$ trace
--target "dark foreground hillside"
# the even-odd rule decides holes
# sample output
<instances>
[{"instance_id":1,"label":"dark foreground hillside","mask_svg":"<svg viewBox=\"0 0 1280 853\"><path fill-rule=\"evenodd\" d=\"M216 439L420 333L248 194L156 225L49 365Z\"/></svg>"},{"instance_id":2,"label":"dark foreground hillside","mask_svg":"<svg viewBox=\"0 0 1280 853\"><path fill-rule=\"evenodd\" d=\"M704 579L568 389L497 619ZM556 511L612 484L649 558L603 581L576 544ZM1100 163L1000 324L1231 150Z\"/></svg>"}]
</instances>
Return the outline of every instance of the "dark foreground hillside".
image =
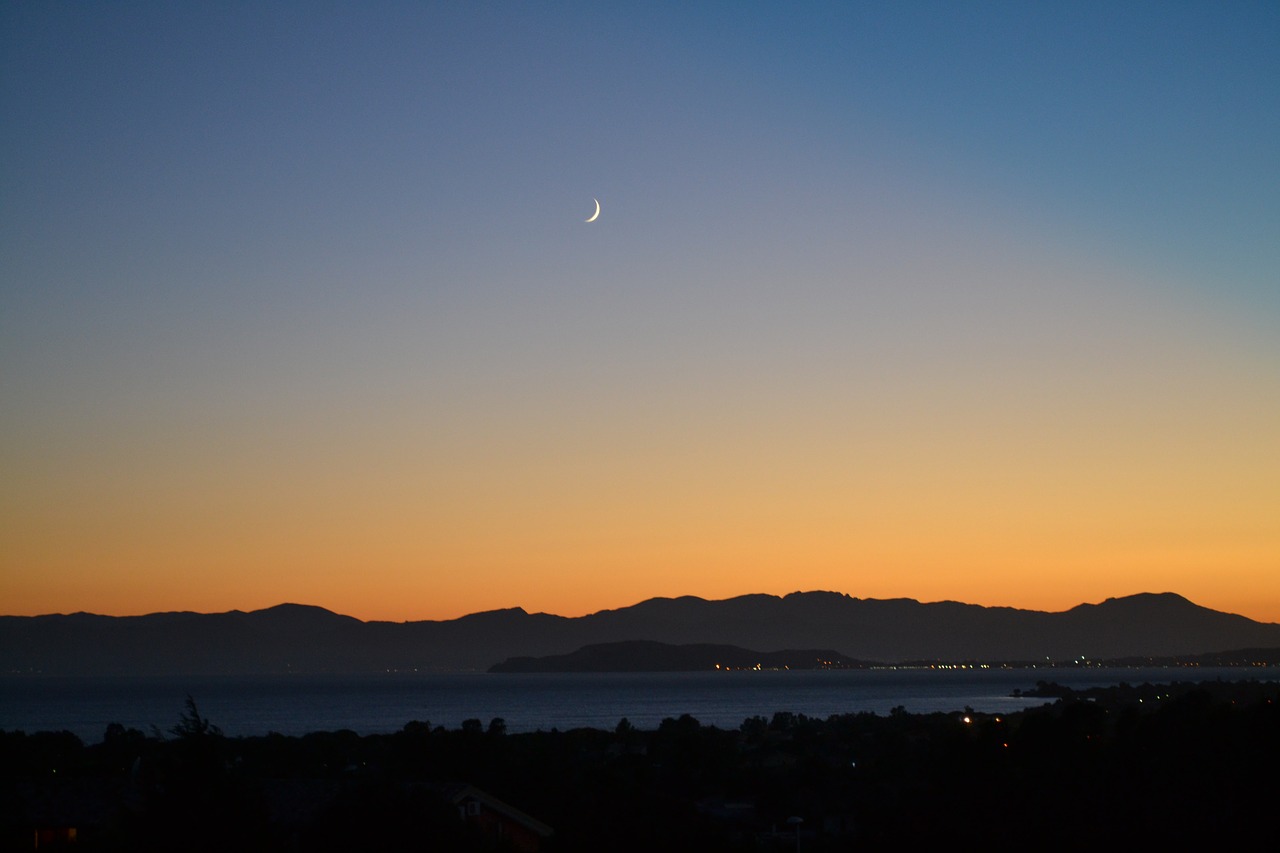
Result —
<instances>
[{"instance_id":1,"label":"dark foreground hillside","mask_svg":"<svg viewBox=\"0 0 1280 853\"><path fill-rule=\"evenodd\" d=\"M665 720L656 731L638 731L622 720L614 731L582 730L508 735L501 721L468 721L457 731L412 721L396 734L363 736L341 731L291 737L224 738L191 704L163 737L110 726L101 744L85 745L68 733L0 732L0 839L3 849L389 851L543 850L547 851L770 850L1006 849L1152 848L1222 849L1273 840L1275 804L1280 796L1280 684L1216 683L1108 688L1081 695L1044 686L1045 693L1062 695L1054 704L1014 714L848 715L819 720L784 713L748 719L736 731L703 726L691 717Z\"/></svg>"}]
</instances>

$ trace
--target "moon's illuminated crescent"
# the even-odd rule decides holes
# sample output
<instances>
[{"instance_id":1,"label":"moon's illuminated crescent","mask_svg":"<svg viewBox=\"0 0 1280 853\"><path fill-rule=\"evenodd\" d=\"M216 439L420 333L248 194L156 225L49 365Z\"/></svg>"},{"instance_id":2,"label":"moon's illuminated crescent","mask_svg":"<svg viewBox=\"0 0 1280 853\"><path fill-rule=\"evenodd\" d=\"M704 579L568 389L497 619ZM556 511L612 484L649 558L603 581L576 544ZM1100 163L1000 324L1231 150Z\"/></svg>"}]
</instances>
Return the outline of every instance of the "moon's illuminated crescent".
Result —
<instances>
[{"instance_id":1,"label":"moon's illuminated crescent","mask_svg":"<svg viewBox=\"0 0 1280 853\"><path fill-rule=\"evenodd\" d=\"M595 221L598 217L600 213L600 204L598 200L593 198L594 203L595 201L596 208L595 212L592 216L585 220L586 223L590 223Z\"/></svg>"}]
</instances>

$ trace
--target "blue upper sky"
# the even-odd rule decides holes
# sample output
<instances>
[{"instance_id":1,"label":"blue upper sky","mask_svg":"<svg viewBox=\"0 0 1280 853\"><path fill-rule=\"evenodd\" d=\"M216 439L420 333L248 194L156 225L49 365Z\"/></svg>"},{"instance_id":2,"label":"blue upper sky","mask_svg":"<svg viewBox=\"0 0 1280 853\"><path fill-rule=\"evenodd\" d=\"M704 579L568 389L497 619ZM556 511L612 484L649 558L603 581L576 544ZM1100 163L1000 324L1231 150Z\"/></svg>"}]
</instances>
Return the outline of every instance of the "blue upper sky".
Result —
<instances>
[{"instance_id":1,"label":"blue upper sky","mask_svg":"<svg viewBox=\"0 0 1280 853\"><path fill-rule=\"evenodd\" d=\"M613 193L612 203L651 203L678 219L677 203L703 214L700 200L671 198L671 186L710 196L705 205L723 218L725 203L750 205L754 186L761 206L785 202L787 193L856 192L845 171L853 162L914 174L924 186L948 186L1049 228L1061 228L1275 309L1280 182L1275 165L1280 136L1280 10L1272 3L1160 3L1042 4L644 3L622 10L600 4L221 4L192 10L165 4L11 4L4 10L3 133L5 257L9 266L54 252L66 228L107 244L150 242L149 253L213 244L201 232L249 246L345 237L361 245L425 227L429 217L508 221L556 190L577 197Z\"/></svg>"},{"instance_id":2,"label":"blue upper sky","mask_svg":"<svg viewBox=\"0 0 1280 853\"><path fill-rule=\"evenodd\" d=\"M1246 407L1274 397L1280 350L1280 8L1275 2L875 3L46 3L4 3L0 16L0 422L12 484L4 506L31 508L10 535L35 544L45 512L138 532L166 527L146 508L108 523L98 507L121 472L191 460L191 490L213 493L236 466L261 496L298 466L336 458L398 494L408 482L371 448L435 472L462 442L488 460L501 448L549 446L569 411L623 448L642 427L670 442L719 443L725 422L751 425L750 442L804 445L778 414L841 405L970 425L980 408L1009 430L1052 387L1063 412L1104 412L1070 429L1140 450L1132 410L1175 425L1186 411L1227 411L1218 427L1178 426L1177 453L1238 444L1262 451L1268 418ZM100 475L102 491L63 494L69 470ZM856 427L835 417L813 435L825 441ZM511 451L515 468L545 457ZM156 501L182 506L170 483ZM589 484L569 473L564 494Z\"/></svg>"}]
</instances>

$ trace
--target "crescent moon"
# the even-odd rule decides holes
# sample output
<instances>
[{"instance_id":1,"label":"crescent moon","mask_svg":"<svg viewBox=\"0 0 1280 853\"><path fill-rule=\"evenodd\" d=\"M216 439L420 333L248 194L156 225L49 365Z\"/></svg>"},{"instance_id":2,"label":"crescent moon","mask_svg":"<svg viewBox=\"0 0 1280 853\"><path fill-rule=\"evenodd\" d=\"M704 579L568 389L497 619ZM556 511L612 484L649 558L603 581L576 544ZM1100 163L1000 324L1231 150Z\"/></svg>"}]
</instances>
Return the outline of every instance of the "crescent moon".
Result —
<instances>
[{"instance_id":1,"label":"crescent moon","mask_svg":"<svg viewBox=\"0 0 1280 853\"><path fill-rule=\"evenodd\" d=\"M593 198L596 207L595 212L592 216L585 220L586 223L590 223L595 221L598 217L601 209L600 204L598 200Z\"/></svg>"}]
</instances>

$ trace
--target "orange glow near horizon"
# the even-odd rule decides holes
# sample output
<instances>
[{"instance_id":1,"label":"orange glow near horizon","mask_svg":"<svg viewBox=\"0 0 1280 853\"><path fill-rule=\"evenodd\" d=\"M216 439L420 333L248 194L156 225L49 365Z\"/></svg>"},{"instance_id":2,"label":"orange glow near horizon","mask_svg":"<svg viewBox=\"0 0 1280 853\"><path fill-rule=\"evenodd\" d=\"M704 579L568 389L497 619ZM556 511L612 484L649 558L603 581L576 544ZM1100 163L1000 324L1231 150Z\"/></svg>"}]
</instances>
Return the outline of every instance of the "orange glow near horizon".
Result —
<instances>
[{"instance_id":1,"label":"orange glow near horizon","mask_svg":"<svg viewBox=\"0 0 1280 853\"><path fill-rule=\"evenodd\" d=\"M615 458L580 434L572 468L565 468L565 445L533 442L481 465L462 453L456 465L422 460L393 476L387 460L358 455L345 470L188 471L189 482L172 482L161 468L106 472L67 480L33 477L22 485L23 503L8 505L3 602L8 615L84 610L117 615L166 610L256 609L287 601L315 604L365 620L445 619L508 606L572 616L661 596L695 595L706 598L824 589L866 598L904 597L1053 610L1142 591L1176 591L1198 604L1264 621L1280 621L1275 562L1280 552L1274 462L1265 462L1266 438L1221 449L1198 464L1173 465L1179 449L1154 447L1137 435L1110 454L1062 434L1037 440L1062 444L1053 456L1008 434L981 441L925 438L868 429L844 445L856 427L847 423L792 447L773 447L770 427L681 453L679 435L641 437ZM213 480L245 478L235 491L217 491Z\"/></svg>"},{"instance_id":2,"label":"orange glow near horizon","mask_svg":"<svg viewBox=\"0 0 1280 853\"><path fill-rule=\"evenodd\" d=\"M81 610L117 615L169 610L252 610L287 602L312 604L367 620L447 619L504 606L574 616L661 596L725 597L822 589L868 598L907 597L1051 611L1139 592L1176 592L1203 606L1280 623L1280 452L1280 400L1247 392L1256 381L1235 364L1235 389L1219 381L1227 368L1182 380L1195 403L1168 399L1158 385L1110 377L1127 399L1088 409L1089 392L1059 383L1052 394L1034 393L1011 369L1016 394L947 402L945 423L931 422L930 410L947 390L918 376L865 409L795 387L759 407L751 386L726 384L700 396L586 398L529 414L491 409L400 416L433 420L432 438L416 446L396 425L352 420L314 428L305 441L231 432L217 436L226 451L214 457L199 450L205 434L103 432L95 444L10 462L4 525L3 610L16 616ZM493 430L522 416L519 429Z\"/></svg>"},{"instance_id":3,"label":"orange glow near horizon","mask_svg":"<svg viewBox=\"0 0 1280 853\"><path fill-rule=\"evenodd\" d=\"M383 601L346 594L322 595L310 600L297 600L297 596L257 596L256 600L242 601L224 594L204 596L182 596L182 605L174 606L174 591L156 590L155 598L131 597L119 607L106 606L107 596L93 596L96 603L57 609L16 607L2 615L36 616L57 613L87 612L115 616L130 616L179 611L215 613L237 610L248 612L286 603L310 604L365 621L411 622L416 621L446 621L473 613L518 607L528 612L577 617L604 610L625 608L651 598L675 598L686 594L713 601L751 594L783 596L797 592L828 591L865 599L911 598L922 602L951 601L984 606L1055 612L1065 611L1080 604L1097 604L1105 598L1117 598L1142 592L1176 592L1157 588L1133 588L1106 595L1072 595L1069 589L1053 594L1016 598L1004 591L989 597L978 597L968 585L957 584L957 594L927 594L892 588L886 583L868 583L861 593L824 586L800 586L796 588L706 589L678 592L675 588L611 600L566 595L539 605L535 597L521 601L470 597L458 592L449 600L424 595L422 599ZM1200 596L1179 592L1198 605L1260 621L1280 623L1280 603L1260 601L1249 594L1241 598Z\"/></svg>"},{"instance_id":4,"label":"orange glow near horizon","mask_svg":"<svg viewBox=\"0 0 1280 853\"><path fill-rule=\"evenodd\" d=\"M620 607L652 596L722 598L756 592L779 594L820 588L866 598L900 597L1051 610L1139 592L1177 592L1209 608L1280 622L1274 556L1280 552L1274 521L1266 510L1265 476L1246 447L1178 475L1161 466L1115 470L1115 459L1086 464L1087 452L1037 463L1035 449L956 452L965 464L945 464L946 451L880 435L871 456L813 443L794 451L728 443L664 468L660 452L581 458L574 472L557 474L555 453L527 450L526 470L514 477L515 457L480 471L464 465L412 471L404 481L376 470L370 482L349 471L337 493L314 487L273 495L266 486L282 473L268 472L231 496L193 488L181 498L139 504L114 500L106 482L100 494L81 493L85 508L76 519L37 515L38 500L9 516L29 537L10 537L4 596L6 613L29 615L77 610L122 615L165 610L254 610L286 601L316 605L367 620L447 619L487 609L518 607L567 616ZM413 491L407 481L449 483L433 495ZM1251 476L1263 487L1255 496L1229 489ZM68 506L66 493L47 495L49 505ZM165 484L135 482L140 494ZM30 483L29 496L40 495L39 482Z\"/></svg>"},{"instance_id":5,"label":"orange glow near horizon","mask_svg":"<svg viewBox=\"0 0 1280 853\"><path fill-rule=\"evenodd\" d=\"M0 613L222 611L302 602L368 620L448 619L500 607L575 616L662 596L727 597L811 590L1057 611L1138 592L1174 592L1207 607L1280 623L1280 299L1277 292L1274 3L1227 14L1078 14L1074 4L1026 4L1017 16L961 3L924 17L899 4L823 4L819 14L745 3L728 27L710 4L388 4L382 11L224 11L110 4L12 4L0 42L0 113L0 527Z\"/></svg>"}]
</instances>

